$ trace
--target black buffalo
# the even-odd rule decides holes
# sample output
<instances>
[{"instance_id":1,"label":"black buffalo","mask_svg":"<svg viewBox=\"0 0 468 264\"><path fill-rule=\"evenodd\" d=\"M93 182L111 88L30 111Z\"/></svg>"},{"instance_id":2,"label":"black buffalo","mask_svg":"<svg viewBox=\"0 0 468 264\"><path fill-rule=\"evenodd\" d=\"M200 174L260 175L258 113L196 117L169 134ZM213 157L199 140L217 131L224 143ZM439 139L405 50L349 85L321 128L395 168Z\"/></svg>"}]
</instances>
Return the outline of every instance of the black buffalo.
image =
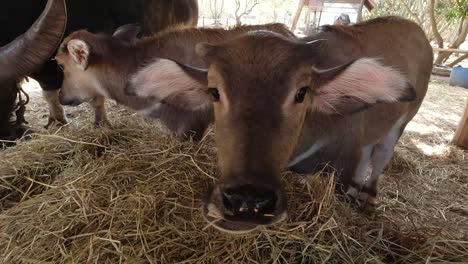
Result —
<instances>
[{"instance_id":1,"label":"black buffalo","mask_svg":"<svg viewBox=\"0 0 468 264\"><path fill-rule=\"evenodd\" d=\"M66 122L63 110L58 102L57 95L63 79L62 72L54 60L50 60L64 35L79 29L87 29L92 32L104 32L111 33L122 24L137 23L141 25L141 35L148 35L156 33L172 25L179 24L195 26L198 20L198 7L197 0L50 0L16 0L3 2L0 11L0 139L14 139L20 137L24 132L22 110L17 108L18 81L27 75L37 80L43 89L45 98L49 105L50 111L49 124L57 121L61 123ZM16 110L16 121L12 121L13 114Z\"/></svg>"}]
</instances>

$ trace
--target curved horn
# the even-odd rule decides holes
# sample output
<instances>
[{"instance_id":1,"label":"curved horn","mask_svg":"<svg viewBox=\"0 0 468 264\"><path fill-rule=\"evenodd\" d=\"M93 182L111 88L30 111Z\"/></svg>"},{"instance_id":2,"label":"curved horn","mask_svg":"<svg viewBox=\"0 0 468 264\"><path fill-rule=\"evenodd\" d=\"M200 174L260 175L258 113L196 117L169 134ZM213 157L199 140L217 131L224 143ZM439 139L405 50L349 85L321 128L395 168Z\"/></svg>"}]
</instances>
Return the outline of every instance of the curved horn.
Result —
<instances>
[{"instance_id":1,"label":"curved horn","mask_svg":"<svg viewBox=\"0 0 468 264\"><path fill-rule=\"evenodd\" d=\"M316 39L309 41L307 41L307 37L303 39L296 42L296 50L295 54L302 60L304 59L313 61L317 60L317 56L318 58L322 52L323 48L327 41L327 39Z\"/></svg>"},{"instance_id":2,"label":"curved horn","mask_svg":"<svg viewBox=\"0 0 468 264\"><path fill-rule=\"evenodd\" d=\"M185 73L186 73L201 84L203 85L207 85L208 83L207 75L208 73L208 69L205 69L199 68L181 63L177 61L175 61L177 65L179 65Z\"/></svg>"},{"instance_id":3,"label":"curved horn","mask_svg":"<svg viewBox=\"0 0 468 264\"><path fill-rule=\"evenodd\" d=\"M319 45L323 44L322 43L322 42L326 42L328 40L326 39L314 39L316 40L309 41L305 43L305 45L314 46L318 44Z\"/></svg>"},{"instance_id":4,"label":"curved horn","mask_svg":"<svg viewBox=\"0 0 468 264\"><path fill-rule=\"evenodd\" d=\"M354 60L351 61L335 67L329 68L324 69L318 68L314 65L312 67L312 71L316 74L318 74L321 78L326 79L331 79L343 71L348 67L356 61Z\"/></svg>"},{"instance_id":5,"label":"curved horn","mask_svg":"<svg viewBox=\"0 0 468 264\"><path fill-rule=\"evenodd\" d=\"M18 37L7 45L0 48L0 80L15 78L32 72L53 55L59 44L64 34L67 20L67 16L65 0L48 0L46 7L40 16L28 30L27 32Z\"/></svg>"}]
</instances>

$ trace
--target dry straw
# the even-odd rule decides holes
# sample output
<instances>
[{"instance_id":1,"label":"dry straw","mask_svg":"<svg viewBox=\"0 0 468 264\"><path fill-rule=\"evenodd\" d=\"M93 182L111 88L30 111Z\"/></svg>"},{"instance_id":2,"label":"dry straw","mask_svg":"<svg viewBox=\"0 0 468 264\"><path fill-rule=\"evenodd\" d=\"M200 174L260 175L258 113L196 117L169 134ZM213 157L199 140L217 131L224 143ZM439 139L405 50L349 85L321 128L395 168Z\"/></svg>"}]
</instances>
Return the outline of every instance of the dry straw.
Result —
<instances>
[{"instance_id":1,"label":"dry straw","mask_svg":"<svg viewBox=\"0 0 468 264\"><path fill-rule=\"evenodd\" d=\"M468 225L466 157L462 151L452 148L442 156L428 157L420 153L408 135L404 138L382 184L382 202L376 213L363 213L355 206L342 201L334 192L334 178L317 175L300 176L288 172L284 175L289 197L289 216L286 222L245 235L232 235L224 234L207 225L200 213L201 202L208 187L216 181L216 151L210 134L200 143L180 142L162 133L158 127L135 118L123 116L113 130L69 127L54 134L41 135L0 153L0 263L288 263L434 263L442 261L468 262Z\"/></svg>"}]
</instances>

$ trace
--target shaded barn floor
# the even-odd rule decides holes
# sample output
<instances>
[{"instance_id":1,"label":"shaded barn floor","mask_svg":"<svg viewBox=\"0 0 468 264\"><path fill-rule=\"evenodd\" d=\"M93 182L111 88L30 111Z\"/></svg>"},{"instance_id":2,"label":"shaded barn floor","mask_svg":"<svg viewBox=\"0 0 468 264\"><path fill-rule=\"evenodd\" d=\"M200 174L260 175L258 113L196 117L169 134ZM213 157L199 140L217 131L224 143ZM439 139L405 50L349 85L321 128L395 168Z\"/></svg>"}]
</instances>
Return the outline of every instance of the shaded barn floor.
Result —
<instances>
[{"instance_id":1,"label":"shaded barn floor","mask_svg":"<svg viewBox=\"0 0 468 264\"><path fill-rule=\"evenodd\" d=\"M396 149L396 155L387 169L381 185L380 205L375 214L364 213L354 206L341 201L333 192L333 179L315 175L301 176L286 173L289 202L289 218L284 223L243 236L233 236L220 233L205 223L199 210L204 193L209 184L215 182L215 149L210 135L200 144L179 142L161 132L160 126L112 103L108 103L113 130L93 128L93 114L88 106L65 108L71 123L63 128L47 130L41 128L46 123L47 109L38 89L28 83L27 88L32 98L26 118L40 135L0 154L0 263L32 262L71 263L93 262L98 263L172 263L176 262L193 263L311 263L327 261L331 263L434 263L440 261L468 262L468 153L449 145L459 121L468 95L468 89L448 86L446 79L434 77L423 105L415 119L410 123Z\"/></svg>"}]
</instances>

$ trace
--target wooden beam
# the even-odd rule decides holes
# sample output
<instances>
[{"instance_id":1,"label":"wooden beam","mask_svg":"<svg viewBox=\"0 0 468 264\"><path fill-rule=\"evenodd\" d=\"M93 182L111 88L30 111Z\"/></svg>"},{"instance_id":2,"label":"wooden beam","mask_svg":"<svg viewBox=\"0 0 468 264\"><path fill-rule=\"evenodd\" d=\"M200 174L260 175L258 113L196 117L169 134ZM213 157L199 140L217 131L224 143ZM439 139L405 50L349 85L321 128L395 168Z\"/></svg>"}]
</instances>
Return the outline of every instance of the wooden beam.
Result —
<instances>
[{"instance_id":1,"label":"wooden beam","mask_svg":"<svg viewBox=\"0 0 468 264\"><path fill-rule=\"evenodd\" d=\"M366 1L365 2L365 7L370 11L374 9L375 5L372 0L368 0Z\"/></svg>"},{"instance_id":2,"label":"wooden beam","mask_svg":"<svg viewBox=\"0 0 468 264\"><path fill-rule=\"evenodd\" d=\"M300 0L294 17L293 20L291 28L291 31L294 32L296 28L300 15L305 4L304 2L305 2L304 0Z\"/></svg>"},{"instance_id":3,"label":"wooden beam","mask_svg":"<svg viewBox=\"0 0 468 264\"><path fill-rule=\"evenodd\" d=\"M468 99L466 102L464 113L462 117L457 130L453 139L453 143L459 147L465 150L468 150Z\"/></svg>"},{"instance_id":4,"label":"wooden beam","mask_svg":"<svg viewBox=\"0 0 468 264\"><path fill-rule=\"evenodd\" d=\"M433 47L433 51L440 52L438 51L447 52L452 52L465 54L468 53L468 50L454 49L449 49L441 48Z\"/></svg>"},{"instance_id":5,"label":"wooden beam","mask_svg":"<svg viewBox=\"0 0 468 264\"><path fill-rule=\"evenodd\" d=\"M321 2L330 3L336 3L353 4L360 4L362 0L325 0ZM369 0L364 0L364 5L369 11L373 10L375 5L373 1Z\"/></svg>"}]
</instances>

